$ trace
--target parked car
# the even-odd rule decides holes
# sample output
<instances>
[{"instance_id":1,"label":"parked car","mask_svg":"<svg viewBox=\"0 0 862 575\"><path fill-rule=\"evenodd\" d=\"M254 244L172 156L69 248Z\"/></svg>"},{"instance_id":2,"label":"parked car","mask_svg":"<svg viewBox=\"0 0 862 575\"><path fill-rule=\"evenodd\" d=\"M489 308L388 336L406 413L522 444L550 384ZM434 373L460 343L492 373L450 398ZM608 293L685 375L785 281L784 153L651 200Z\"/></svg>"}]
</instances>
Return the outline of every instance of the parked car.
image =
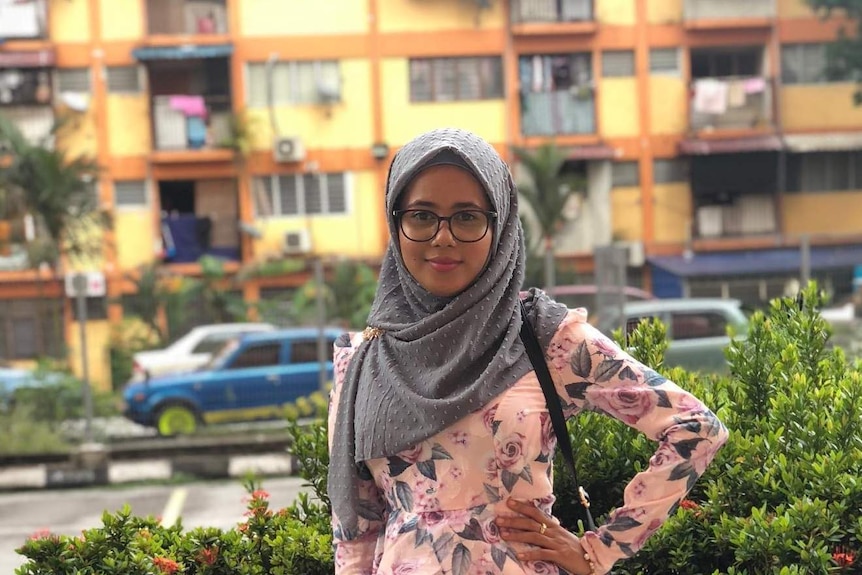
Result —
<instances>
[{"instance_id":1,"label":"parked car","mask_svg":"<svg viewBox=\"0 0 862 575\"><path fill-rule=\"evenodd\" d=\"M140 424L155 427L162 436L193 433L199 424L260 419L277 419L285 416L285 405L319 390L318 333L317 328L294 328L282 330L247 334L226 343L207 365L194 372L152 377L128 384L123 394L123 412L126 417ZM332 377L332 345L343 330L328 327L325 331L327 360L325 367L328 380Z\"/></svg>"},{"instance_id":2,"label":"parked car","mask_svg":"<svg viewBox=\"0 0 862 575\"><path fill-rule=\"evenodd\" d=\"M549 294L557 301L572 309L579 308L585 308L589 315L589 321L603 331L609 332L618 327L622 327L623 323L619 315L619 300L626 302L650 300L656 299L654 295L642 289L631 286L623 286L621 291L611 287L603 287L603 295L609 296L606 301L610 302L605 310L600 308L598 295L600 287L594 284L572 284L556 286L548 290Z\"/></svg>"},{"instance_id":3,"label":"parked car","mask_svg":"<svg viewBox=\"0 0 862 575\"><path fill-rule=\"evenodd\" d=\"M720 373L727 371L728 366L724 351L730 341L727 328L732 327L736 335L744 336L747 331L748 317L739 300L710 298L678 298L626 303L625 308L625 322L627 335L634 330L643 318L660 318L667 327L669 342L665 361L668 366L679 366L690 370Z\"/></svg>"},{"instance_id":4,"label":"parked car","mask_svg":"<svg viewBox=\"0 0 862 575\"><path fill-rule=\"evenodd\" d=\"M211 360L213 352L221 349L226 342L242 334L273 331L275 326L265 323L226 323L197 326L165 349L137 352L133 357L133 366L132 381L140 381L149 377L173 373L192 371L204 365Z\"/></svg>"}]
</instances>

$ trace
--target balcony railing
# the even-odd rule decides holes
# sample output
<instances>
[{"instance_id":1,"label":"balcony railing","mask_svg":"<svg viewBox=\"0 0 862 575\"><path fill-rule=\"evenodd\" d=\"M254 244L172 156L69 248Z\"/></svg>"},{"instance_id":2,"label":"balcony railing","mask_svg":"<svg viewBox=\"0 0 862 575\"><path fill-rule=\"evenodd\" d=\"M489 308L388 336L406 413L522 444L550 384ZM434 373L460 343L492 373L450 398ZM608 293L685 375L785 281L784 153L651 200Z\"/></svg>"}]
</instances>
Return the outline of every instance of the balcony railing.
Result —
<instances>
[{"instance_id":1,"label":"balcony railing","mask_svg":"<svg viewBox=\"0 0 862 575\"><path fill-rule=\"evenodd\" d=\"M595 108L594 97L590 88L584 88L587 94L577 94L570 90L563 90L544 92L526 92L521 94L521 122L523 136L546 136L572 134L591 134L595 132Z\"/></svg>"},{"instance_id":2,"label":"balcony railing","mask_svg":"<svg viewBox=\"0 0 862 575\"><path fill-rule=\"evenodd\" d=\"M153 97L154 148L158 150L190 150L218 148L230 135L231 105L229 96L218 96L210 97L183 95Z\"/></svg>"},{"instance_id":3,"label":"balcony railing","mask_svg":"<svg viewBox=\"0 0 862 575\"><path fill-rule=\"evenodd\" d=\"M0 115L16 126L31 145L45 145L49 147L54 146L51 136L55 124L54 111L51 106L18 106L0 107Z\"/></svg>"},{"instance_id":4,"label":"balcony railing","mask_svg":"<svg viewBox=\"0 0 862 575\"><path fill-rule=\"evenodd\" d=\"M226 0L147 0L148 30L150 35L216 35L228 33L226 4Z\"/></svg>"},{"instance_id":5,"label":"balcony railing","mask_svg":"<svg viewBox=\"0 0 862 575\"><path fill-rule=\"evenodd\" d=\"M696 131L715 129L754 129L768 127L773 125L772 79L755 76L745 77L701 78L694 81L691 88L690 127Z\"/></svg>"},{"instance_id":6,"label":"balcony railing","mask_svg":"<svg viewBox=\"0 0 862 575\"><path fill-rule=\"evenodd\" d=\"M513 23L534 23L577 22L589 21L593 20L592 5L592 0L513 0L511 7L511 19Z\"/></svg>"},{"instance_id":7,"label":"balcony railing","mask_svg":"<svg viewBox=\"0 0 862 575\"><path fill-rule=\"evenodd\" d=\"M737 197L731 205L712 205L702 206L697 209L695 230L697 237L701 239L761 235L778 233L775 199L772 195L746 195Z\"/></svg>"},{"instance_id":8,"label":"balcony railing","mask_svg":"<svg viewBox=\"0 0 862 575\"><path fill-rule=\"evenodd\" d=\"M756 19L770 19L776 16L775 0L685 0L684 7L684 16L686 23L700 20L733 20Z\"/></svg>"},{"instance_id":9,"label":"balcony railing","mask_svg":"<svg viewBox=\"0 0 862 575\"><path fill-rule=\"evenodd\" d=\"M47 38L46 0L32 0L27 2L0 1L0 41L7 39L40 39Z\"/></svg>"}]
</instances>

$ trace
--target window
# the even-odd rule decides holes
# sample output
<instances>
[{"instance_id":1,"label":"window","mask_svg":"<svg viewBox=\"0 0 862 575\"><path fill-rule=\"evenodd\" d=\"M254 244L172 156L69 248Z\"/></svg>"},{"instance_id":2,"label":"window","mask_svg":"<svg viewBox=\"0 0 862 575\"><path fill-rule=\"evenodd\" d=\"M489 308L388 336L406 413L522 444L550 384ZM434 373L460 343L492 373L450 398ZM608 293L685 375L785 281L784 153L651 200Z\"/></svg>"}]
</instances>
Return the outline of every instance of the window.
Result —
<instances>
[{"instance_id":1,"label":"window","mask_svg":"<svg viewBox=\"0 0 862 575\"><path fill-rule=\"evenodd\" d=\"M88 321L97 320L103 320L107 319L107 299L104 297L86 297L86 307L87 319ZM78 310L77 301L73 299L72 304L72 320L78 322Z\"/></svg>"},{"instance_id":2,"label":"window","mask_svg":"<svg viewBox=\"0 0 862 575\"><path fill-rule=\"evenodd\" d=\"M196 354L213 354L222 349L226 342L239 338L236 333L222 333L220 334L211 334L205 337L193 348L191 353Z\"/></svg>"},{"instance_id":3,"label":"window","mask_svg":"<svg viewBox=\"0 0 862 575\"><path fill-rule=\"evenodd\" d=\"M680 63L679 50L676 48L655 48L650 50L649 57L650 73L656 75L671 75L676 76L680 74Z\"/></svg>"},{"instance_id":4,"label":"window","mask_svg":"<svg viewBox=\"0 0 862 575\"><path fill-rule=\"evenodd\" d=\"M657 184L684 182L689 181L688 164L686 160L677 158L678 159L658 159L654 160L653 169L653 181Z\"/></svg>"},{"instance_id":5,"label":"window","mask_svg":"<svg viewBox=\"0 0 862 575\"><path fill-rule=\"evenodd\" d=\"M629 77L634 76L635 70L634 52L629 50L622 51L607 51L602 53L602 73L603 77Z\"/></svg>"},{"instance_id":6,"label":"window","mask_svg":"<svg viewBox=\"0 0 862 575\"><path fill-rule=\"evenodd\" d=\"M322 174L295 174L255 178L256 215L261 217L274 216L320 215L348 214L347 185L348 174L344 173L324 173Z\"/></svg>"},{"instance_id":7,"label":"window","mask_svg":"<svg viewBox=\"0 0 862 575\"><path fill-rule=\"evenodd\" d=\"M827 46L823 44L791 44L782 46L781 52L782 62L782 82L786 84L813 84L833 82L846 82L850 80L847 72L836 70L830 70Z\"/></svg>"},{"instance_id":8,"label":"window","mask_svg":"<svg viewBox=\"0 0 862 575\"><path fill-rule=\"evenodd\" d=\"M109 93L139 93L141 90L139 68L136 66L117 66L107 68L107 84Z\"/></svg>"},{"instance_id":9,"label":"window","mask_svg":"<svg viewBox=\"0 0 862 575\"><path fill-rule=\"evenodd\" d=\"M69 69L61 69L57 70L57 83L59 92L83 92L87 93L91 91L90 68L71 68Z\"/></svg>"},{"instance_id":10,"label":"window","mask_svg":"<svg viewBox=\"0 0 862 575\"><path fill-rule=\"evenodd\" d=\"M118 181L114 182L115 199L115 205L118 207L146 207L148 203L146 181L142 180L132 180L128 181Z\"/></svg>"},{"instance_id":11,"label":"window","mask_svg":"<svg viewBox=\"0 0 862 575\"><path fill-rule=\"evenodd\" d=\"M296 364L301 363L314 363L318 361L317 346L317 341L295 341L291 343L291 352L290 363ZM327 349L331 349L332 345L327 341Z\"/></svg>"},{"instance_id":12,"label":"window","mask_svg":"<svg viewBox=\"0 0 862 575\"><path fill-rule=\"evenodd\" d=\"M673 312L671 318L671 324L672 340L683 340L716 337L723 337L727 335L727 319L723 314L716 312Z\"/></svg>"},{"instance_id":13,"label":"window","mask_svg":"<svg viewBox=\"0 0 862 575\"><path fill-rule=\"evenodd\" d=\"M11 321L11 327L13 335L11 342L11 357L15 359L23 359L32 358L38 355L39 351L37 331L37 323L34 317L27 317L25 318L13 318Z\"/></svg>"},{"instance_id":14,"label":"window","mask_svg":"<svg viewBox=\"0 0 862 575\"><path fill-rule=\"evenodd\" d=\"M843 151L841 152L819 152L800 154L793 154L788 157L788 169L787 186L789 192L841 191L862 189L862 151Z\"/></svg>"},{"instance_id":15,"label":"window","mask_svg":"<svg viewBox=\"0 0 862 575\"><path fill-rule=\"evenodd\" d=\"M21 359L35 359L40 356L65 357L65 321L63 311L63 301L59 299L48 300L32 299L0 299L0 358Z\"/></svg>"},{"instance_id":16,"label":"window","mask_svg":"<svg viewBox=\"0 0 862 575\"><path fill-rule=\"evenodd\" d=\"M482 99L503 98L502 62L499 57L477 57L473 58L410 59L410 98L412 102L481 100Z\"/></svg>"},{"instance_id":17,"label":"window","mask_svg":"<svg viewBox=\"0 0 862 575\"><path fill-rule=\"evenodd\" d=\"M704 78L741 77L762 76L763 48L756 47L724 50L720 49L696 51L691 52L691 75L693 79Z\"/></svg>"},{"instance_id":18,"label":"window","mask_svg":"<svg viewBox=\"0 0 862 575\"><path fill-rule=\"evenodd\" d=\"M618 162L612 164L612 187L632 187L639 186L639 182L638 161L630 161L628 162Z\"/></svg>"},{"instance_id":19,"label":"window","mask_svg":"<svg viewBox=\"0 0 862 575\"><path fill-rule=\"evenodd\" d=\"M51 73L46 69L9 68L0 70L0 107L32 104L37 105L49 105L52 91L51 84Z\"/></svg>"},{"instance_id":20,"label":"window","mask_svg":"<svg viewBox=\"0 0 862 575\"><path fill-rule=\"evenodd\" d=\"M239 369L272 366L280 365L280 356L281 346L278 342L271 344L267 344L251 346L242 351L234 360L228 369Z\"/></svg>"},{"instance_id":21,"label":"window","mask_svg":"<svg viewBox=\"0 0 862 575\"><path fill-rule=\"evenodd\" d=\"M273 105L293 104L331 104L341 101L341 75L338 61L331 60L303 61L279 62L272 65L270 74L268 65L263 63L252 63L248 65L249 85L248 101L250 107L265 107L269 104L267 95L271 86Z\"/></svg>"}]
</instances>

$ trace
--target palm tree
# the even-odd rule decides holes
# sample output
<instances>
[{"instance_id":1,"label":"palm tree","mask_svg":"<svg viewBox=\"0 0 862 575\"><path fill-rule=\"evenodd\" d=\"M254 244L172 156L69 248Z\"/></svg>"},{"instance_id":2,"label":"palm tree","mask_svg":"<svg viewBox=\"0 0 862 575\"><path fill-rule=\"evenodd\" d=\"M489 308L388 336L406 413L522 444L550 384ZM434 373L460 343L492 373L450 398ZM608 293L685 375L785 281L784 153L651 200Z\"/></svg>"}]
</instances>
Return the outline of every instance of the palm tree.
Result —
<instances>
[{"instance_id":1,"label":"palm tree","mask_svg":"<svg viewBox=\"0 0 862 575\"><path fill-rule=\"evenodd\" d=\"M99 257L103 254L104 240L98 232L109 228L111 224L110 214L102 210L93 186L99 173L99 165L89 158L81 157L71 159L61 150L52 148L47 140L34 144L30 143L15 125L0 115L0 148L5 148L7 159L0 166L0 189L5 190L3 197L7 215L21 216L28 214L35 219L36 229L45 235L28 245L31 266L37 267L45 262L56 272L63 256L71 260ZM52 130L52 135L62 128L62 121Z\"/></svg>"},{"instance_id":2,"label":"palm tree","mask_svg":"<svg viewBox=\"0 0 862 575\"><path fill-rule=\"evenodd\" d=\"M553 249L553 241L567 219L568 206L575 196L583 193L584 179L562 172L567 159L563 152L553 143L547 143L533 150L517 147L513 149L515 156L526 171L526 180L519 183L520 196L524 199L535 217L536 230L542 239L544 251L544 277L545 289L551 289L555 284L555 263Z\"/></svg>"}]
</instances>

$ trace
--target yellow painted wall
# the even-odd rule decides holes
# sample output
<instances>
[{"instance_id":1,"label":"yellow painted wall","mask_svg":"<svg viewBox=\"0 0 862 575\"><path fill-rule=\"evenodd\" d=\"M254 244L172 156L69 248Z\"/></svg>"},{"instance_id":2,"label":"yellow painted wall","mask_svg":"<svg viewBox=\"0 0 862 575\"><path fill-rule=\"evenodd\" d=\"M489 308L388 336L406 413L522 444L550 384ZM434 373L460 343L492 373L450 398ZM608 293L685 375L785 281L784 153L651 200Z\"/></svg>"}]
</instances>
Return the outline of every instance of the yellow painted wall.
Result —
<instances>
[{"instance_id":1,"label":"yellow painted wall","mask_svg":"<svg viewBox=\"0 0 862 575\"><path fill-rule=\"evenodd\" d=\"M151 148L151 131L148 99L145 93L139 94L109 94L107 100L108 135L110 155L114 157L147 155Z\"/></svg>"},{"instance_id":2,"label":"yellow painted wall","mask_svg":"<svg viewBox=\"0 0 862 575\"><path fill-rule=\"evenodd\" d=\"M600 81L599 90L599 111L601 136L612 137L638 136L639 132L639 103L637 95L636 78L608 78Z\"/></svg>"},{"instance_id":3,"label":"yellow painted wall","mask_svg":"<svg viewBox=\"0 0 862 575\"><path fill-rule=\"evenodd\" d=\"M328 216L259 218L254 224L262 233L262 238L254 242L254 254L257 259L281 255L284 234L289 231L310 229L312 250L315 254L351 257L382 257L381 238L385 229L382 206L382 193L378 188L377 176L373 171L352 172L351 194L349 201L350 210L348 214Z\"/></svg>"},{"instance_id":4,"label":"yellow painted wall","mask_svg":"<svg viewBox=\"0 0 862 575\"><path fill-rule=\"evenodd\" d=\"M640 187L626 187L611 189L612 231L613 239L628 241L638 241L643 239L641 192Z\"/></svg>"},{"instance_id":5,"label":"yellow painted wall","mask_svg":"<svg viewBox=\"0 0 862 575\"><path fill-rule=\"evenodd\" d=\"M153 215L148 208L132 209L123 208L115 211L114 217L117 240L117 256L119 269L128 270L133 269L143 264L151 263L155 258L154 247L157 236L153 219Z\"/></svg>"},{"instance_id":6,"label":"yellow painted wall","mask_svg":"<svg viewBox=\"0 0 862 575\"><path fill-rule=\"evenodd\" d=\"M686 113L686 100L688 96L688 91L682 78L667 76L651 76L649 80L650 102L650 126L653 134L680 134L686 131L688 124Z\"/></svg>"},{"instance_id":7,"label":"yellow painted wall","mask_svg":"<svg viewBox=\"0 0 862 575\"><path fill-rule=\"evenodd\" d=\"M50 37L54 42L71 43L85 43L89 41L91 34L89 18L89 0L49 0L49 15Z\"/></svg>"},{"instance_id":8,"label":"yellow painted wall","mask_svg":"<svg viewBox=\"0 0 862 575\"><path fill-rule=\"evenodd\" d=\"M656 243L682 243L688 239L692 216L692 208L690 187L688 183L656 184L653 191L654 199L653 211L654 217L654 235Z\"/></svg>"},{"instance_id":9,"label":"yellow painted wall","mask_svg":"<svg viewBox=\"0 0 862 575\"><path fill-rule=\"evenodd\" d=\"M132 40L142 38L144 29L144 17L143 10L145 3L140 0L100 0L101 34L103 40Z\"/></svg>"},{"instance_id":10,"label":"yellow painted wall","mask_svg":"<svg viewBox=\"0 0 862 575\"><path fill-rule=\"evenodd\" d=\"M90 384L93 389L99 391L111 391L109 351L108 350L110 339L110 326L108 320L87 321L86 333L87 345L88 369ZM80 328L78 322L72 321L67 328L68 355L70 367L76 376L81 377L82 373L80 335Z\"/></svg>"},{"instance_id":11,"label":"yellow painted wall","mask_svg":"<svg viewBox=\"0 0 862 575\"><path fill-rule=\"evenodd\" d=\"M243 0L240 4L241 33L246 36L297 36L327 34L346 34L365 33L368 29L367 2L355 0L329 0L313 2L286 2L282 0ZM282 58L289 58L290 54L282 54Z\"/></svg>"},{"instance_id":12,"label":"yellow painted wall","mask_svg":"<svg viewBox=\"0 0 862 575\"><path fill-rule=\"evenodd\" d=\"M88 111L81 113L68 111L67 109L61 109L58 114L67 120L57 137L57 145L65 151L68 157L88 157L96 160L98 153L98 147L94 109L91 107Z\"/></svg>"},{"instance_id":13,"label":"yellow painted wall","mask_svg":"<svg viewBox=\"0 0 862 575\"><path fill-rule=\"evenodd\" d=\"M804 130L862 128L862 106L854 106L853 95L857 86L849 83L835 84L789 86L782 88L782 113L785 131Z\"/></svg>"},{"instance_id":14,"label":"yellow painted wall","mask_svg":"<svg viewBox=\"0 0 862 575\"><path fill-rule=\"evenodd\" d=\"M479 29L502 28L505 24L504 2L492 2L491 8L477 12L477 8L472 3L461 0L436 0L430 1L418 0L378 0L379 28L381 32L429 31L477 28L477 17Z\"/></svg>"},{"instance_id":15,"label":"yellow painted wall","mask_svg":"<svg viewBox=\"0 0 862 575\"><path fill-rule=\"evenodd\" d=\"M370 64L365 60L342 60L340 69L342 81L342 102L329 106L312 104L291 106L281 106L276 109L278 126L284 136L300 135L306 148L335 148L339 149L371 146L373 140L372 123L372 108L370 88ZM272 145L272 132L266 108L249 109L249 115L253 124L256 137L254 144L256 149L269 149Z\"/></svg>"},{"instance_id":16,"label":"yellow painted wall","mask_svg":"<svg viewBox=\"0 0 862 575\"><path fill-rule=\"evenodd\" d=\"M683 0L653 0L646 2L647 6L647 18L649 23L656 24L677 23L682 20L683 10Z\"/></svg>"},{"instance_id":17,"label":"yellow painted wall","mask_svg":"<svg viewBox=\"0 0 862 575\"><path fill-rule=\"evenodd\" d=\"M859 216L862 212L862 191L828 192L784 195L782 213L785 233L791 237L797 234L862 234L862 220Z\"/></svg>"},{"instance_id":18,"label":"yellow painted wall","mask_svg":"<svg viewBox=\"0 0 862 575\"><path fill-rule=\"evenodd\" d=\"M382 64L383 99L384 121L384 139L392 146L400 146L424 131L444 126L460 127L474 132L491 142L506 142L506 106L504 100L483 100L479 101L414 103L410 103L409 70L409 63L407 59L386 59Z\"/></svg>"},{"instance_id":19,"label":"yellow painted wall","mask_svg":"<svg viewBox=\"0 0 862 575\"><path fill-rule=\"evenodd\" d=\"M810 18L813 14L811 9L808 5L805 0L777 0L777 7L779 18Z\"/></svg>"},{"instance_id":20,"label":"yellow painted wall","mask_svg":"<svg viewBox=\"0 0 862 575\"><path fill-rule=\"evenodd\" d=\"M636 8L635 4L636 0L595 0L594 7L595 5L596 19L600 22L605 24L620 25L634 25L636 21ZM655 3L656 0L652 0L649 4ZM665 2L668 0L658 0L660 2Z\"/></svg>"}]
</instances>

